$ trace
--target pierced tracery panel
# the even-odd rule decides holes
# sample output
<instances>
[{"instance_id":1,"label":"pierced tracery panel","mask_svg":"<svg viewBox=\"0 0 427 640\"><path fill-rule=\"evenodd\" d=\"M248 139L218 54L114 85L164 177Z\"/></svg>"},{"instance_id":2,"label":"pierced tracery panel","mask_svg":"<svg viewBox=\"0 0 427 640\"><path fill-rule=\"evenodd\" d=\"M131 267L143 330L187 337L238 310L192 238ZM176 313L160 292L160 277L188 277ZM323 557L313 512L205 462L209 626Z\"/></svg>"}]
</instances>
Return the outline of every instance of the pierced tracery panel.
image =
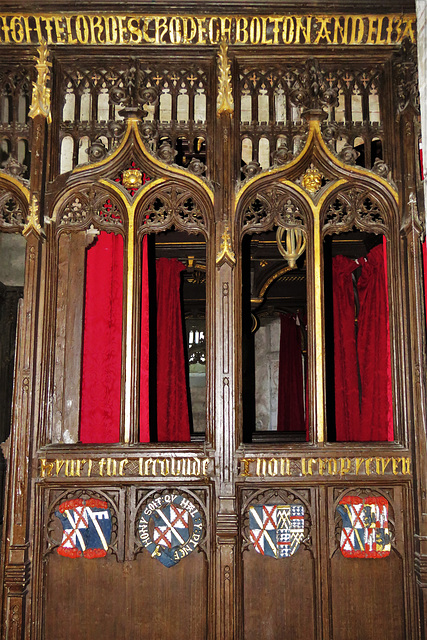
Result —
<instances>
[{"instance_id":1,"label":"pierced tracery panel","mask_svg":"<svg viewBox=\"0 0 427 640\"><path fill-rule=\"evenodd\" d=\"M8 231L12 232L17 231L21 231L25 223L26 216L21 204L12 193L5 191L2 194L0 191L0 231Z\"/></svg>"},{"instance_id":2,"label":"pierced tracery panel","mask_svg":"<svg viewBox=\"0 0 427 640\"><path fill-rule=\"evenodd\" d=\"M123 204L116 199L110 192L98 186L82 188L76 193L72 194L57 215L57 222L59 229L65 226L74 227L77 229L87 228L92 224L99 228L117 233L119 229L123 229L125 217Z\"/></svg>"},{"instance_id":3,"label":"pierced tracery panel","mask_svg":"<svg viewBox=\"0 0 427 640\"><path fill-rule=\"evenodd\" d=\"M237 102L237 110L240 121L240 137L242 145L242 172L246 176L245 165L253 161L262 169L287 162L300 151L307 132L307 126L302 117L302 111L311 105L307 102L311 89L312 75L306 64L297 66L242 67L239 72L240 98ZM313 60L311 66L316 68L316 82L326 100L320 106L326 110L328 117L321 127L332 151L339 153L345 144L362 146L363 150L359 163L369 168L374 164L374 153L382 154L381 145L373 152L372 145L376 139L381 143L383 130L380 109L380 93L382 70L373 68L351 69L338 69ZM269 161L265 151L268 145Z\"/></svg>"},{"instance_id":4,"label":"pierced tracery panel","mask_svg":"<svg viewBox=\"0 0 427 640\"><path fill-rule=\"evenodd\" d=\"M271 228L274 224L288 228L299 228L303 229L305 226L305 216L299 204L289 193L275 187L272 187L255 196L246 206L244 210L242 222L242 233L258 233Z\"/></svg>"},{"instance_id":5,"label":"pierced tracery panel","mask_svg":"<svg viewBox=\"0 0 427 640\"><path fill-rule=\"evenodd\" d=\"M176 151L174 162L195 172L200 171L200 164L206 160L207 127L208 112L207 89L209 82L209 69L201 65L195 66L190 63L174 68L169 65L149 64L133 58L123 61L111 60L109 64L99 65L81 64L78 71L65 63L61 68L62 77L60 82L61 104L59 139L62 155L68 157L62 159L59 169L62 173L81 163L98 160L98 156L114 149L124 132L123 107L136 107L145 109L144 122L141 126L141 134L154 152L167 142ZM199 165L195 168L191 162L197 161Z\"/></svg>"},{"instance_id":6,"label":"pierced tracery panel","mask_svg":"<svg viewBox=\"0 0 427 640\"><path fill-rule=\"evenodd\" d=\"M8 173L12 173L8 169L8 164L13 159L14 163L21 165L22 169L18 174L26 179L29 177L30 164L29 143L29 120L28 115L31 96L31 86L30 69L20 65L12 69L3 65L0 70L0 168Z\"/></svg>"},{"instance_id":7,"label":"pierced tracery panel","mask_svg":"<svg viewBox=\"0 0 427 640\"><path fill-rule=\"evenodd\" d=\"M190 233L198 233L207 229L207 222L203 207L194 195L189 195L188 191L173 185L169 185L157 192L146 201L138 213L139 218L142 222L143 229L156 232L163 231L173 226L180 230L186 231Z\"/></svg>"},{"instance_id":8,"label":"pierced tracery panel","mask_svg":"<svg viewBox=\"0 0 427 640\"><path fill-rule=\"evenodd\" d=\"M349 190L338 194L333 200L326 204L323 216L323 230L324 234L348 232L354 227L360 230L377 234L380 233L387 235L387 225L388 217L385 211L383 204L367 189L352 188Z\"/></svg>"}]
</instances>

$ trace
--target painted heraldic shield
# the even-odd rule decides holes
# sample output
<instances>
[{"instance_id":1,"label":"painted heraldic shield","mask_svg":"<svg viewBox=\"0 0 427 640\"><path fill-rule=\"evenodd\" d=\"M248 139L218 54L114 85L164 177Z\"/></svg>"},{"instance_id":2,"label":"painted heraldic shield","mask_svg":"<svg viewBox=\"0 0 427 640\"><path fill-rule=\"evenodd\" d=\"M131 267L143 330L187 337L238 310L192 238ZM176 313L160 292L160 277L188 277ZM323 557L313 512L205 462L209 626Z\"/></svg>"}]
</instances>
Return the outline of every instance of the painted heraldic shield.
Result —
<instances>
[{"instance_id":1,"label":"painted heraldic shield","mask_svg":"<svg viewBox=\"0 0 427 640\"><path fill-rule=\"evenodd\" d=\"M112 526L111 514L107 502L97 499L72 499L60 504L55 514L61 522L63 529L63 535L61 543L57 550L60 555L72 558L76 558L82 556L89 559L97 558L106 556L111 538Z\"/></svg>"},{"instance_id":2,"label":"painted heraldic shield","mask_svg":"<svg viewBox=\"0 0 427 640\"><path fill-rule=\"evenodd\" d=\"M391 547L390 536L388 528L388 501L382 497L371 497L363 498L356 496L347 496L340 501L337 509L342 518L343 524L340 547L343 555L350 558L383 558L390 554Z\"/></svg>"},{"instance_id":3,"label":"painted heraldic shield","mask_svg":"<svg viewBox=\"0 0 427 640\"><path fill-rule=\"evenodd\" d=\"M139 522L139 533L141 541L148 551L166 567L172 567L189 554L195 549L202 537L203 531L203 524L201 515L194 503L184 496L177 494L164 494L148 503L142 513Z\"/></svg>"},{"instance_id":4,"label":"painted heraldic shield","mask_svg":"<svg viewBox=\"0 0 427 640\"><path fill-rule=\"evenodd\" d=\"M250 536L256 551L260 554L277 558L282 558L292 556L297 550L301 541L304 536L304 507L301 505L260 505L258 506L251 506L249 510L249 518Z\"/></svg>"}]
</instances>

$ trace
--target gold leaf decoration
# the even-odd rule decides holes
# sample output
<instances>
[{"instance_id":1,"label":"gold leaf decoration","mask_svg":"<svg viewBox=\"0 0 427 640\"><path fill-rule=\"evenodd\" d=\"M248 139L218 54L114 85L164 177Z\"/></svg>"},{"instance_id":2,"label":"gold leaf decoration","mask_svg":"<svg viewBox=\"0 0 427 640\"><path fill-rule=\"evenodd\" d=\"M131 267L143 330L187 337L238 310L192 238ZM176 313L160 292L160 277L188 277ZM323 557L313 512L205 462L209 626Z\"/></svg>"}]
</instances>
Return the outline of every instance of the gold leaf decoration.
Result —
<instances>
[{"instance_id":1,"label":"gold leaf decoration","mask_svg":"<svg viewBox=\"0 0 427 640\"><path fill-rule=\"evenodd\" d=\"M317 168L312 164L306 171L302 179L302 185L309 193L313 194L317 192L321 188L323 176Z\"/></svg>"},{"instance_id":2,"label":"gold leaf decoration","mask_svg":"<svg viewBox=\"0 0 427 640\"><path fill-rule=\"evenodd\" d=\"M233 114L234 110L234 103L232 93L232 87L231 66L228 59L228 48L224 37L221 41L218 56L219 61L218 66L219 86L218 90L217 111L218 115L225 113Z\"/></svg>"},{"instance_id":3,"label":"gold leaf decoration","mask_svg":"<svg viewBox=\"0 0 427 640\"><path fill-rule=\"evenodd\" d=\"M42 232L42 228L39 222L39 202L37 196L34 194L32 197L31 203L29 209L29 213L26 225L24 227L22 232L25 237L29 235L32 232L36 234L36 236L40 237Z\"/></svg>"},{"instance_id":4,"label":"gold leaf decoration","mask_svg":"<svg viewBox=\"0 0 427 640\"><path fill-rule=\"evenodd\" d=\"M51 91L48 85L50 78L50 68L53 64L48 60L49 52L46 43L43 39L40 46L37 50L38 56L33 57L36 61L37 77L36 82L33 82L32 100L29 112L29 117L34 118L39 115L45 117L50 124L51 120L50 101L51 95Z\"/></svg>"},{"instance_id":5,"label":"gold leaf decoration","mask_svg":"<svg viewBox=\"0 0 427 640\"><path fill-rule=\"evenodd\" d=\"M235 266L236 260L235 255L231 247L231 238L228 225L227 225L224 230L222 237L222 241L220 250L217 255L216 262L217 267L221 267L225 262L231 266Z\"/></svg>"}]
</instances>

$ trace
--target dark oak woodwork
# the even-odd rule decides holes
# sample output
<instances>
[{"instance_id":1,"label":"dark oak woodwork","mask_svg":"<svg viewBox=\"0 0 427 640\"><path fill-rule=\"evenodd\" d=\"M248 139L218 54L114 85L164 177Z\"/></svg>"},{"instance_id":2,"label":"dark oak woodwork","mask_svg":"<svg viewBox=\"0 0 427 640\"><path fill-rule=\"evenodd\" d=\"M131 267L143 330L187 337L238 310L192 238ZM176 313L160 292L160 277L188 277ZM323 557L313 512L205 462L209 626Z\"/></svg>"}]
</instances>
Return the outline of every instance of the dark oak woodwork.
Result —
<instances>
[{"instance_id":1,"label":"dark oak woodwork","mask_svg":"<svg viewBox=\"0 0 427 640\"><path fill-rule=\"evenodd\" d=\"M283 637L319 640L345 640L356 637L427 640L426 332L422 254L425 225L418 161L419 111L415 44L297 45L232 44L227 50L228 71L221 64L218 45L49 45L51 120L39 113L31 120L22 116L29 107L36 46L1 44L0 78L3 84L0 131L0 233L23 233L27 244L25 284L18 320L13 401L2 407L2 435L10 412L12 425L7 465L2 552L2 638L9 640L115 639L270 640ZM323 244L333 238L335 250L353 255L346 242L349 238L364 251L370 235L387 237L394 432L394 442L334 442L325 405L327 342L326 336ZM147 232L158 256L176 257L188 265L183 285L188 318L199 320L205 332L206 394L205 430L187 443L138 443L139 323L142 239ZM277 228L303 230L308 244L294 274L294 306L306 303L309 437L254 431L245 403L253 403L245 382L244 309L265 317L280 310L277 302L287 282L277 274L286 264L272 244ZM101 230L123 235L125 249L120 443L84 445L79 442L80 396L86 252ZM168 569L140 541L137 525L147 502L171 492L192 500L201 514L203 533L196 550ZM336 508L344 496L387 498L392 552L385 558L345 558L340 549L342 522ZM66 499L105 500L112 517L112 535L104 558L61 557L62 530L55 512ZM255 551L248 524L251 505L304 505L304 534L297 551L289 558L268 558ZM258 1L245 9L234 1L204 4L156 2L158 15L324 15L325 5L313 0L303 8L293 0ZM73 11L113 15L153 13L150 3L82 2ZM395 14L415 11L412 0L382 0L374 11ZM218 91L228 72L234 105L218 112ZM144 184L134 189L124 185L123 171L133 168L144 174ZM69 6L42 0L36 10L68 16ZM6 345L5 367L11 370L11 334L2 321L1 353ZM31 3L5 1L2 12L36 11ZM317 188L310 192L303 179L313 167L322 174ZM334 0L326 10L341 15L350 11L345 0ZM356 11L373 13L372 3L362 0ZM9 313L3 288L1 318ZM125 288L132 268L132 287Z\"/></svg>"}]
</instances>

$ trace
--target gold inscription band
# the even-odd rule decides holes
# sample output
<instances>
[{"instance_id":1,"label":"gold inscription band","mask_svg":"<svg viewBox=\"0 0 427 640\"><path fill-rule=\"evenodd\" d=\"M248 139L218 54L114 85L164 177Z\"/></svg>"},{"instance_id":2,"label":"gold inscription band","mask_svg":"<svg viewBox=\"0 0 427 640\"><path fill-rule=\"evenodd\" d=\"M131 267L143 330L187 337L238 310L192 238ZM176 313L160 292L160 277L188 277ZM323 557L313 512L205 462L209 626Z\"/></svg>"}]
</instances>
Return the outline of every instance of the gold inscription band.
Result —
<instances>
[{"instance_id":1,"label":"gold inscription band","mask_svg":"<svg viewBox=\"0 0 427 640\"><path fill-rule=\"evenodd\" d=\"M117 15L84 13L86 14L0 14L0 44L39 44L44 40L47 44L70 45L178 45L218 45L223 38L230 45L266 45L270 46L285 45L394 45L406 38L415 43L415 14L360 15L356 14L334 15L248 16L225 16Z\"/></svg>"},{"instance_id":2,"label":"gold inscription band","mask_svg":"<svg viewBox=\"0 0 427 640\"><path fill-rule=\"evenodd\" d=\"M182 458L171 457L157 458L148 457L130 458L122 458L102 457L98 459L82 458L40 459L40 465L39 472L40 478L75 477L87 478L100 477L108 478L133 477L206 477L211 472L209 468L210 459L193 456Z\"/></svg>"},{"instance_id":3,"label":"gold inscription band","mask_svg":"<svg viewBox=\"0 0 427 640\"><path fill-rule=\"evenodd\" d=\"M411 475L411 459L407 457L366 457L316 458L241 458L240 463L240 477L295 477L318 476L328 476L363 475L367 476L376 475L380 476L389 475Z\"/></svg>"}]
</instances>

